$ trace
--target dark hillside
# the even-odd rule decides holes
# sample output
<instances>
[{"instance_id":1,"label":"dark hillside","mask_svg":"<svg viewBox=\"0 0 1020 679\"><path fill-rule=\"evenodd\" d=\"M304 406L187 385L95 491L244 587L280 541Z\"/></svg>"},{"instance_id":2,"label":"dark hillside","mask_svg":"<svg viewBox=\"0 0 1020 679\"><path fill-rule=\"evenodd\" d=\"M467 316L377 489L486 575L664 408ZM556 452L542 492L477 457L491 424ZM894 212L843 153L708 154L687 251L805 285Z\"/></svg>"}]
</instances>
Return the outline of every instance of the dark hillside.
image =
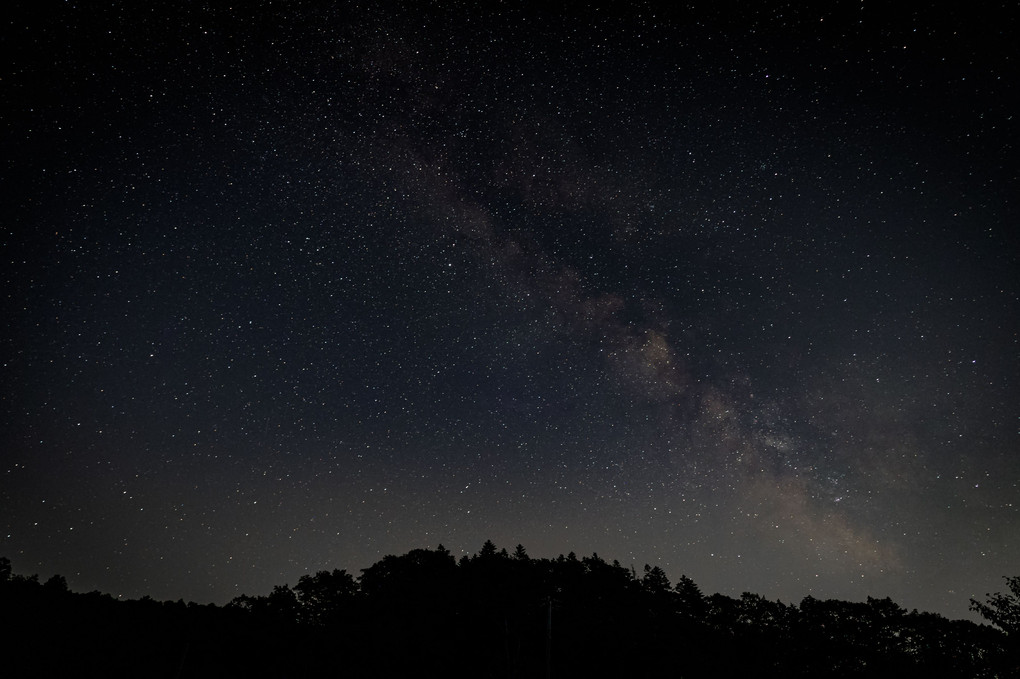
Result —
<instances>
[{"instance_id":1,"label":"dark hillside","mask_svg":"<svg viewBox=\"0 0 1020 679\"><path fill-rule=\"evenodd\" d=\"M38 578L13 575L5 558L0 598L5 617L8 676L126 676L170 677L369 676L578 677L873 677L877 676L1016 677L1015 639L993 627L916 611L908 612L887 598L855 602L806 598L796 606L746 593L737 598L705 594L686 576L673 586L660 568L646 566L641 574L598 556L533 559L519 546L513 555L487 541L479 553L457 561L445 548L413 550L401 556L388 556L354 576L340 569L302 576L294 586L277 586L267 595L238 597L224 607L148 599L119 601L100 593L71 593L60 575L40 584Z\"/></svg>"}]
</instances>

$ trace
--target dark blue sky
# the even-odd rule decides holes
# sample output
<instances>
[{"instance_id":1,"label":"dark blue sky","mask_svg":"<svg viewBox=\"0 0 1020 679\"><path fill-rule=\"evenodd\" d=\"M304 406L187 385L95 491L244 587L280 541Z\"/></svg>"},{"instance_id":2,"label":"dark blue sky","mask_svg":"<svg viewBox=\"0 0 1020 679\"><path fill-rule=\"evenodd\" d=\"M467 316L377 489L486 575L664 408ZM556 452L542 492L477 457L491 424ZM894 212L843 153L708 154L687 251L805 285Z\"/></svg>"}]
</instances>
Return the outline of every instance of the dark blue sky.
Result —
<instances>
[{"instance_id":1,"label":"dark blue sky","mask_svg":"<svg viewBox=\"0 0 1020 679\"><path fill-rule=\"evenodd\" d=\"M4 199L0 550L19 572L62 573L73 589L222 602L326 568L360 569L388 554L441 543L456 553L476 551L486 539L542 557L574 551L689 575L706 591L784 599L891 597L904 606L957 616L1016 570L1020 470L1015 22L1005 13L902 13L850 4L835 11L769 4L745 10L660 10L651 4L560 12L519 5L497 10L299 2L227 8L25 4L4 20L4 43L11 55L0 81Z\"/></svg>"}]
</instances>

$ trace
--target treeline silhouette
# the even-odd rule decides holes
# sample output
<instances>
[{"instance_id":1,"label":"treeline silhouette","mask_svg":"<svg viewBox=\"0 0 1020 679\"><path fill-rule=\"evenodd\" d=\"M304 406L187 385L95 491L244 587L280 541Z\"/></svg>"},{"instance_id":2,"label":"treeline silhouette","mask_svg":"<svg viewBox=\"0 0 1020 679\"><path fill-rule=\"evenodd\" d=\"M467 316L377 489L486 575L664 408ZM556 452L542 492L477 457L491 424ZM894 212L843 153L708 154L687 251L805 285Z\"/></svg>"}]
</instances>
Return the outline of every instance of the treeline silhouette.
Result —
<instances>
[{"instance_id":1,"label":"treeline silhouette","mask_svg":"<svg viewBox=\"0 0 1020 679\"><path fill-rule=\"evenodd\" d=\"M737 598L716 594L707 596L686 576L673 585L660 568L645 566L642 573L598 557L530 558L521 545L511 554L488 541L477 554L457 560L445 549L415 549L401 556L387 556L355 577L343 569L303 575L294 586L278 585L267 595L238 597L224 606L142 599L121 601L102 593L72 594L59 574L45 582L12 573L10 560L0 557L0 603L4 624L1 670L5 676L286 677L319 676L532 678L536 677L1017 677L1018 673L1017 630L1008 623L1016 598L997 595L982 605L1002 629L902 608L889 599L868 599L865 603L805 598L796 606L746 593Z\"/></svg>"}]
</instances>

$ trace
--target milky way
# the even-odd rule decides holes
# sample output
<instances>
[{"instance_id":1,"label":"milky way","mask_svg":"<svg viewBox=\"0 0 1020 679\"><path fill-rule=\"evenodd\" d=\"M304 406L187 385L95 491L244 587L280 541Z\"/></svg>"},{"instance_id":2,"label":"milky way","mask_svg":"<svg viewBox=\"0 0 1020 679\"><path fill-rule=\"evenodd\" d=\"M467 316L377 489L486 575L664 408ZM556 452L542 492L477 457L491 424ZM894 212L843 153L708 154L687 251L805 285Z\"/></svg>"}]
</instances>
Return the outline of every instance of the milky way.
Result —
<instances>
[{"instance_id":1,"label":"milky way","mask_svg":"<svg viewBox=\"0 0 1020 679\"><path fill-rule=\"evenodd\" d=\"M0 550L19 572L62 573L72 589L222 602L325 568L363 569L386 554L442 543L456 554L477 552L485 539L541 557L574 551L688 575L706 591L784 599L890 597L907 607L965 617L968 603L1017 573L1020 488L1015 83L1014 21L1005 16L891 14L858 6L839 12L763 6L742 13L634 8L577 12L303 3L132 10L106 5L15 11L4 29L13 54L0 83L4 142L2 471Z\"/></svg>"}]
</instances>

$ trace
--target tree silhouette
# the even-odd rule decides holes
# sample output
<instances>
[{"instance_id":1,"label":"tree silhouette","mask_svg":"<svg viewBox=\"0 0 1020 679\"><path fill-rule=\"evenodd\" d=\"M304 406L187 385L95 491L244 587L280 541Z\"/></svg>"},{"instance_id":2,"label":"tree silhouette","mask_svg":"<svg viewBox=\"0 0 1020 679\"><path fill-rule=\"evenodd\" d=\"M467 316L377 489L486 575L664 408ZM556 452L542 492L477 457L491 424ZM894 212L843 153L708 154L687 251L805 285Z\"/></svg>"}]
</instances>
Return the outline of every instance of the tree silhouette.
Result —
<instances>
[{"instance_id":1,"label":"tree silhouette","mask_svg":"<svg viewBox=\"0 0 1020 679\"><path fill-rule=\"evenodd\" d=\"M1006 673L1004 676L1020 676L1020 576L1004 577L1007 583L1008 593L986 594L986 602L984 603L971 599L971 609L976 611L1006 633L1005 647L996 659Z\"/></svg>"},{"instance_id":2,"label":"tree silhouette","mask_svg":"<svg viewBox=\"0 0 1020 679\"><path fill-rule=\"evenodd\" d=\"M986 603L972 603L995 627L904 610L888 598L854 602L806 598L796 607L746 591L737 599L717 593L706 597L691 579L682 575L674 587L662 569L646 565L641 578L618 562L570 554L553 559L530 557L520 545L512 556L487 540L480 551L457 562L445 548L412 550L402 556L385 556L355 578L343 569L304 574L293 588L283 585L262 596L239 596L224 607L152 600L119 601L97 592L79 594L69 591L62 575L45 581L12 573L9 561L0 556L0 608L6 615L4 670L11 676L113 675L118 676L324 676L329 674L388 676L448 676L452 668L467 667L478 677L567 677L673 676L842 677L899 676L952 677L1020 677L1015 641L1019 578L1008 578L1010 593L990 595Z\"/></svg>"},{"instance_id":3,"label":"tree silhouette","mask_svg":"<svg viewBox=\"0 0 1020 679\"><path fill-rule=\"evenodd\" d=\"M662 596L666 593L671 591L672 586L665 572L658 566L652 567L645 563L644 572L641 583L644 589L653 595Z\"/></svg>"},{"instance_id":4,"label":"tree silhouette","mask_svg":"<svg viewBox=\"0 0 1020 679\"><path fill-rule=\"evenodd\" d=\"M342 617L345 608L352 606L359 591L357 583L347 571L334 569L333 572L322 570L313 575L302 575L293 589L297 595L302 620L312 624L325 625Z\"/></svg>"},{"instance_id":5,"label":"tree silhouette","mask_svg":"<svg viewBox=\"0 0 1020 679\"><path fill-rule=\"evenodd\" d=\"M490 540L486 540L481 549L475 558L482 559L490 559L496 557L497 553L497 546Z\"/></svg>"},{"instance_id":6,"label":"tree silhouette","mask_svg":"<svg viewBox=\"0 0 1020 679\"><path fill-rule=\"evenodd\" d=\"M48 591L54 593L65 593L68 591L68 587L65 577L56 573L46 581L42 586Z\"/></svg>"},{"instance_id":7,"label":"tree silhouette","mask_svg":"<svg viewBox=\"0 0 1020 679\"><path fill-rule=\"evenodd\" d=\"M707 607L705 598L700 589L690 578L685 575L681 575L674 588L677 594L678 607L681 612L688 617L700 620L704 619Z\"/></svg>"},{"instance_id":8,"label":"tree silhouette","mask_svg":"<svg viewBox=\"0 0 1020 679\"><path fill-rule=\"evenodd\" d=\"M1020 636L1020 576L1005 577L1009 593L986 594L987 599L985 603L971 599L970 609L975 611L1007 633L1011 637Z\"/></svg>"}]
</instances>

